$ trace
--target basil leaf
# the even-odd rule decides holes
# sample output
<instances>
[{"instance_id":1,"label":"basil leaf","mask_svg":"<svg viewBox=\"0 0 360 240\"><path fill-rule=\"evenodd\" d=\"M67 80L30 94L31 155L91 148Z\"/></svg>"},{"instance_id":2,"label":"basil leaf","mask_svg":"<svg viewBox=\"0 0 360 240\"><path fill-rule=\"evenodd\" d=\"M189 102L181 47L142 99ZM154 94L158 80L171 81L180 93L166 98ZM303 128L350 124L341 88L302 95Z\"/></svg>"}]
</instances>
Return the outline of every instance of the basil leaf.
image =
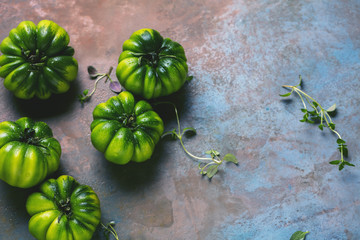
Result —
<instances>
[{"instance_id":1,"label":"basil leaf","mask_svg":"<svg viewBox=\"0 0 360 240\"><path fill-rule=\"evenodd\" d=\"M120 93L122 90L120 83L116 81L112 81L114 82L110 82L109 87L112 92L116 93Z\"/></svg>"},{"instance_id":2,"label":"basil leaf","mask_svg":"<svg viewBox=\"0 0 360 240\"><path fill-rule=\"evenodd\" d=\"M93 75L98 73L97 72L96 68L92 66L88 66L88 70L87 68L89 75Z\"/></svg>"},{"instance_id":3,"label":"basil leaf","mask_svg":"<svg viewBox=\"0 0 360 240\"><path fill-rule=\"evenodd\" d=\"M238 164L238 160L236 158L233 154L226 154L223 159L224 161L229 162L234 162L232 163Z\"/></svg>"},{"instance_id":4,"label":"basil leaf","mask_svg":"<svg viewBox=\"0 0 360 240\"><path fill-rule=\"evenodd\" d=\"M218 171L218 165L212 165L208 167L206 171L206 174L209 179L211 179Z\"/></svg>"},{"instance_id":5,"label":"basil leaf","mask_svg":"<svg viewBox=\"0 0 360 240\"><path fill-rule=\"evenodd\" d=\"M305 240L306 234L310 233L308 231L306 232L299 231L295 232L291 237L290 240Z\"/></svg>"},{"instance_id":6,"label":"basil leaf","mask_svg":"<svg viewBox=\"0 0 360 240\"><path fill-rule=\"evenodd\" d=\"M97 78L98 74L98 73L95 67L91 66L88 66L88 73L90 77L90 78L94 79Z\"/></svg>"}]
</instances>

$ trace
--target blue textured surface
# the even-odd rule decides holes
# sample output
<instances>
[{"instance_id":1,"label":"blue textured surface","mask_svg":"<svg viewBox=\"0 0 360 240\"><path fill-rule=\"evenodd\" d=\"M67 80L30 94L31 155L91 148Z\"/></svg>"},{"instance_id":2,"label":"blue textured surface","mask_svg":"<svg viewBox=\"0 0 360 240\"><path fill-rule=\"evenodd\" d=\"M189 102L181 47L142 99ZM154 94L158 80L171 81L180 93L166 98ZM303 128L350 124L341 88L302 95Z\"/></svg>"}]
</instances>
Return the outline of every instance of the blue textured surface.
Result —
<instances>
[{"instance_id":1,"label":"blue textured surface","mask_svg":"<svg viewBox=\"0 0 360 240\"><path fill-rule=\"evenodd\" d=\"M77 82L67 94L53 98L46 102L34 100L29 102L18 100L2 87L0 91L0 121L13 120L23 116L29 116L46 122L51 126L63 149L61 168L54 176L69 174L81 182L92 186L101 200L103 221L115 220L120 239L288 239L296 231L310 231L307 240L338 239L360 239L360 148L358 141L360 134L359 88L360 52L360 1L229 1L160 1L108 1L53 1L46 3L39 1L8 1L0 4L0 39L5 38L10 30L23 20L52 19L68 31L79 62L79 74ZM93 99L82 108L75 96L93 83L87 78L86 67L91 64L104 71L115 65L123 43L132 32L144 27L153 28L183 45L188 59L190 72L195 78L170 99L179 105L182 127L192 126L198 130L197 135L184 141L190 151L200 155L212 147L223 153L234 153L240 161L238 166L228 164L210 181L199 175L196 162L186 156L178 141L161 141L152 159L146 163L114 166L91 146L89 125L92 119L91 113L94 107L113 95L103 83ZM327 162L339 158L335 136L328 131L321 132L316 126L299 122L302 116L300 99L293 95L288 102L279 97L279 93L285 93L282 84L297 84L299 73L304 77L303 89L327 107L336 102L338 110L334 120L339 131L348 144L350 161L355 164L355 168L347 167L341 172ZM25 211L25 199L35 189L23 190L12 188L0 182L0 239L31 239L27 227L28 216ZM166 129L172 129L176 125L170 109L164 109ZM98 232L94 239L102 239Z\"/></svg>"}]
</instances>

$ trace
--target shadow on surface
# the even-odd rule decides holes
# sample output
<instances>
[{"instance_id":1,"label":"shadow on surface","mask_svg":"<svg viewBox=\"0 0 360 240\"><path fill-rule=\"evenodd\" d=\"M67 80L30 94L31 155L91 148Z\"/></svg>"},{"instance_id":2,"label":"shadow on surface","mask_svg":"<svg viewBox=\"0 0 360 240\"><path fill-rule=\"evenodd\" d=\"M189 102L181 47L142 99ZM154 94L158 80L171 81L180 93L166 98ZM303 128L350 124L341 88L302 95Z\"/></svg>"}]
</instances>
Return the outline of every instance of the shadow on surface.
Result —
<instances>
[{"instance_id":1,"label":"shadow on surface","mask_svg":"<svg viewBox=\"0 0 360 240\"><path fill-rule=\"evenodd\" d=\"M63 94L52 94L50 98L45 100L42 100L35 97L29 100L25 100L17 98L12 94L12 102L17 112L24 116L29 117L35 119L40 119L40 118L56 116L62 114L64 114L70 110L73 105L78 103L77 98L78 93L79 95L80 83L78 78L71 85L69 91Z\"/></svg>"},{"instance_id":2,"label":"shadow on surface","mask_svg":"<svg viewBox=\"0 0 360 240\"><path fill-rule=\"evenodd\" d=\"M127 192L134 192L145 188L153 183L156 179L160 170L160 166L163 159L162 154L164 146L160 141L155 148L153 155L150 159L142 163L130 162L125 165L118 165L110 162L105 159L103 155L101 160L103 164L104 171L106 175L107 181L112 182L123 190Z\"/></svg>"},{"instance_id":3,"label":"shadow on surface","mask_svg":"<svg viewBox=\"0 0 360 240\"><path fill-rule=\"evenodd\" d=\"M26 202L29 195L34 192L38 190L37 186L27 189L13 187L2 181L1 180L0 187L0 191L4 201L0 207L1 208L0 212L4 214L8 219L16 219L17 222L22 222L27 225L27 223L30 217L27 213L26 208Z\"/></svg>"},{"instance_id":4,"label":"shadow on surface","mask_svg":"<svg viewBox=\"0 0 360 240\"><path fill-rule=\"evenodd\" d=\"M149 103L153 106L154 110L158 113L163 120L164 121L165 129L166 131L166 123L177 118L175 116L174 108L172 105L168 104L156 104L158 103L165 102L169 102L174 103L178 111L179 116L181 116L182 111L184 111L185 104L183 104L187 101L188 102L190 98L187 94L187 88L189 87L187 83L185 83L183 87L177 92L170 95L171 96L162 97L157 99L149 100Z\"/></svg>"}]
</instances>

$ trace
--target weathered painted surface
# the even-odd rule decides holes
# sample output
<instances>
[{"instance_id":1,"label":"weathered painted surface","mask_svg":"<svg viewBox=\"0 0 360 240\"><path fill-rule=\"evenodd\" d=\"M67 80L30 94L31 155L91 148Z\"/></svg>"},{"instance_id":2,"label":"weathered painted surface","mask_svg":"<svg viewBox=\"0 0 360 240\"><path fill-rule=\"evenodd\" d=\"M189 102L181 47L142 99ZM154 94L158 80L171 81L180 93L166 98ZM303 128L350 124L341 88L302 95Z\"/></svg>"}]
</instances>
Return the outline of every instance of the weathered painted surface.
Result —
<instances>
[{"instance_id":1,"label":"weathered painted surface","mask_svg":"<svg viewBox=\"0 0 360 240\"><path fill-rule=\"evenodd\" d=\"M121 239L289 239L292 233L299 230L312 232L306 239L360 239L360 148L358 141L360 134L360 97L359 93L360 45L360 1L243 1L167 1L163 0L143 1L49 1L21 0L0 2L0 39L4 38L20 21L48 19L53 20L68 31L79 65L78 79L69 92L46 101L33 100L29 101L18 100L2 86L0 90L0 121L13 120L26 116L47 122L62 145L61 169L53 175L70 174L82 183L91 185L98 194L101 201L103 222L114 220ZM116 66L123 42L136 30L145 27L157 29L162 35L179 42L184 46L188 58L190 73L195 78L167 100L175 101L180 110L182 125L196 127L199 134L184 141L189 150L199 155L213 147L223 153L234 153L241 163L237 166L229 164L210 181L199 175L196 162L187 157L177 141L162 140L152 159L146 163L114 166L91 146L89 126L92 120L92 111L96 105L113 95L103 83L93 99L82 107L75 97L94 83L88 79L86 67L92 65L105 72L111 66ZM289 102L281 100L278 93L286 93L281 84L296 84L299 73L304 77L304 89L325 106L338 105L338 113L334 120L339 131L347 142L350 153L349 160L356 164L356 168L346 168L341 172L327 163L339 157L336 147L336 137L327 131L322 132L315 126L298 122L302 117L300 100L293 96ZM32 239L26 227L29 217L25 210L25 202L28 195L36 189L19 190L0 181L0 239ZM176 123L171 109L165 108L159 111L165 117L166 129L172 129ZM99 231L93 239L104 239Z\"/></svg>"}]
</instances>

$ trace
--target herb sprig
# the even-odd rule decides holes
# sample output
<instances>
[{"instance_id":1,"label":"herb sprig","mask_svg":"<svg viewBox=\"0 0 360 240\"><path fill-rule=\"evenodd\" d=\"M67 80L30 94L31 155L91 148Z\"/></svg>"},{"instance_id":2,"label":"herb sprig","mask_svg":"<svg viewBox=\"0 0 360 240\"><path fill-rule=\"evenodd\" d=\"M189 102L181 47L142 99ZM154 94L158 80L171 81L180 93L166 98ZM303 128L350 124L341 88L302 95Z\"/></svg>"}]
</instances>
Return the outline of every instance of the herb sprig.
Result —
<instances>
[{"instance_id":1,"label":"herb sprig","mask_svg":"<svg viewBox=\"0 0 360 240\"><path fill-rule=\"evenodd\" d=\"M91 66L88 66L88 73L91 79L96 79L95 81L93 90L89 93L89 89L85 89L82 94L78 95L78 98L81 103L88 101L95 92L97 88L99 81L105 78L105 83L109 80L110 82L109 89L115 93L120 93L122 89L121 90L121 86L118 81L113 81L110 76L113 69L113 67L110 67L109 71L106 73L98 73L98 72L95 67Z\"/></svg>"},{"instance_id":2,"label":"herb sprig","mask_svg":"<svg viewBox=\"0 0 360 240\"><path fill-rule=\"evenodd\" d=\"M234 155L229 153L222 158L220 157L220 153L214 149L204 152L210 157L200 157L196 156L188 151L185 147L183 140L184 135L189 134L197 134L196 129L192 127L188 127L181 129L177 108L174 103L168 102L159 102L154 105L163 104L169 104L173 106L175 112L177 123L177 130L175 127L173 130L165 132L161 137L170 136L174 139L178 139L182 147L186 154L200 162L199 165L200 174L205 175L210 179L218 172L218 168L222 163L227 162L231 162L238 165L238 161Z\"/></svg>"},{"instance_id":3,"label":"herb sprig","mask_svg":"<svg viewBox=\"0 0 360 240\"><path fill-rule=\"evenodd\" d=\"M105 238L108 240L110 239L110 234L117 240L119 240L118 234L117 233L115 229L114 230L115 223L114 221L110 221L109 223L105 225L102 222L101 225L103 227Z\"/></svg>"},{"instance_id":4,"label":"herb sprig","mask_svg":"<svg viewBox=\"0 0 360 240\"><path fill-rule=\"evenodd\" d=\"M312 97L300 89L302 82L302 78L300 74L298 84L294 86L288 85L283 85L282 87L291 89L291 91L285 94L280 94L281 97L288 97L294 92L299 96L302 102L303 106L301 110L304 114L300 122L305 122L313 124L316 123L321 131L327 126L337 137L338 149L340 153L340 160L335 160L328 163L339 166L339 170L341 170L346 166L356 166L350 163L343 158L348 157L348 149L345 140L341 136L337 130L335 130L335 124L332 120L330 114L336 110L336 103L326 110ZM309 111L308 106L311 106Z\"/></svg>"}]
</instances>

